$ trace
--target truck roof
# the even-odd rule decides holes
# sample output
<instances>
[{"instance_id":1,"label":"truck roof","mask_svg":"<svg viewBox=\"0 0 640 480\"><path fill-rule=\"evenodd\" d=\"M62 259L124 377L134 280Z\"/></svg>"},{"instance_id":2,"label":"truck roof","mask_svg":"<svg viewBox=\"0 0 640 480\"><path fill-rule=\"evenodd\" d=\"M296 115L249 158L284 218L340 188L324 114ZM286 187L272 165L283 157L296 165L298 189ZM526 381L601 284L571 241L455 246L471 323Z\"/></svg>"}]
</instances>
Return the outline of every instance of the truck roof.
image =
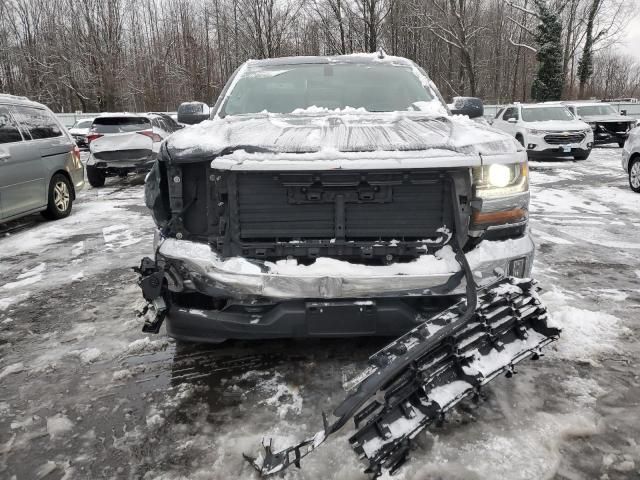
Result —
<instances>
[{"instance_id":1,"label":"truck roof","mask_svg":"<svg viewBox=\"0 0 640 480\"><path fill-rule=\"evenodd\" d=\"M380 53L357 53L345 55L325 56L295 56L265 59L259 60L249 60L245 63L249 66L276 66L284 65L317 64L346 63L355 64L378 64L383 63L395 65L414 66L413 62L407 58L387 55L384 52Z\"/></svg>"}]
</instances>

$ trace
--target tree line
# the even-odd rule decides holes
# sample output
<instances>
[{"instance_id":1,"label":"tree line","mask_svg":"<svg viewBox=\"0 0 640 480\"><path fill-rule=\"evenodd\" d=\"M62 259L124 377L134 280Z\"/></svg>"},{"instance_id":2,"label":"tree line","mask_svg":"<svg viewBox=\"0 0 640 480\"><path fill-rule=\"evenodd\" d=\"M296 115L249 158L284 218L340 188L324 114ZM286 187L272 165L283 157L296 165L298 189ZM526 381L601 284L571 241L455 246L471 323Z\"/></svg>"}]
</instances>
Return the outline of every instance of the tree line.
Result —
<instances>
[{"instance_id":1,"label":"tree line","mask_svg":"<svg viewBox=\"0 0 640 480\"><path fill-rule=\"evenodd\" d=\"M424 67L447 98L459 95L479 96L489 103L567 98L607 98L640 96L640 63L619 53L616 48L622 32L633 13L633 3L622 0L82 0L6 0L0 3L0 92L27 96L47 104L55 111L174 111L182 101L197 100L212 104L232 72L246 59L296 55L329 55L385 49L386 53L408 57Z\"/></svg>"}]
</instances>

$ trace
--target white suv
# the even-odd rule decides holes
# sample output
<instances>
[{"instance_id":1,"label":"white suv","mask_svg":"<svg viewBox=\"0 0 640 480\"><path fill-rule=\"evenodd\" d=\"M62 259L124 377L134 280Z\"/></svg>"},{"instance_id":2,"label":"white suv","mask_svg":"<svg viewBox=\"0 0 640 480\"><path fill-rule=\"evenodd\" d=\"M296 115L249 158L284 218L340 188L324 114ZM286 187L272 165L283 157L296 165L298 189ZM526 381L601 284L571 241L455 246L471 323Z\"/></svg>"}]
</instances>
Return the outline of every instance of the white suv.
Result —
<instances>
[{"instance_id":1,"label":"white suv","mask_svg":"<svg viewBox=\"0 0 640 480\"><path fill-rule=\"evenodd\" d=\"M561 157L570 156L577 160L584 160L588 158L593 144L593 131L588 124L577 119L564 105L551 103L533 104L519 104L515 103L499 110L493 122L493 126L508 133L516 138L527 150L529 159L548 157Z\"/></svg>"}]
</instances>

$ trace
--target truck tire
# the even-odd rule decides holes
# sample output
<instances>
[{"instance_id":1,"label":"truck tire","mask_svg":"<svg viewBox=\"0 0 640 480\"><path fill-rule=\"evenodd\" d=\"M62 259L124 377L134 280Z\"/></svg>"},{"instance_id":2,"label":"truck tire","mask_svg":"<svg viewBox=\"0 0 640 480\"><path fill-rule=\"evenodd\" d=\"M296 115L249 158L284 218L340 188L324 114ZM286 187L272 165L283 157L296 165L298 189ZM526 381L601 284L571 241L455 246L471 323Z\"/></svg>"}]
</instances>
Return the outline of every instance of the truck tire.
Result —
<instances>
[{"instance_id":1,"label":"truck tire","mask_svg":"<svg viewBox=\"0 0 640 480\"><path fill-rule=\"evenodd\" d=\"M629 167L629 184L631 189L636 193L640 193L640 157L636 156L631 161Z\"/></svg>"},{"instance_id":2,"label":"truck tire","mask_svg":"<svg viewBox=\"0 0 640 480\"><path fill-rule=\"evenodd\" d=\"M55 174L51 179L48 192L48 202L46 210L42 211L42 216L48 219L53 220L64 218L70 215L72 208L72 190L71 185L67 177L62 174Z\"/></svg>"},{"instance_id":3,"label":"truck tire","mask_svg":"<svg viewBox=\"0 0 640 480\"><path fill-rule=\"evenodd\" d=\"M87 173L87 177L89 182L92 187L97 188L104 186L106 177L103 171L93 166L86 166Z\"/></svg>"}]
</instances>

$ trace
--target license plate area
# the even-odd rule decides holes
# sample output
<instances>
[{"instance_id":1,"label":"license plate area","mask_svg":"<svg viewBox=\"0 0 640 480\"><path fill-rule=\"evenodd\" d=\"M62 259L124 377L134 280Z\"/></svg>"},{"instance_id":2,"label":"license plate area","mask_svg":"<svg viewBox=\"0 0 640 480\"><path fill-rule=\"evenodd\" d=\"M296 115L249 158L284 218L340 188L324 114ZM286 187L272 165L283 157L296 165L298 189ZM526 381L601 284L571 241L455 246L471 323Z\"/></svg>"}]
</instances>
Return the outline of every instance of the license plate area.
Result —
<instances>
[{"instance_id":1,"label":"license plate area","mask_svg":"<svg viewBox=\"0 0 640 480\"><path fill-rule=\"evenodd\" d=\"M331 336L360 335L376 333L378 313L375 301L364 300L366 301L345 301L323 302L306 302L306 311L308 335Z\"/></svg>"},{"instance_id":2,"label":"license plate area","mask_svg":"<svg viewBox=\"0 0 640 480\"><path fill-rule=\"evenodd\" d=\"M564 153L570 153L572 149L570 145L564 145L562 146L561 147L561 151Z\"/></svg>"}]
</instances>

